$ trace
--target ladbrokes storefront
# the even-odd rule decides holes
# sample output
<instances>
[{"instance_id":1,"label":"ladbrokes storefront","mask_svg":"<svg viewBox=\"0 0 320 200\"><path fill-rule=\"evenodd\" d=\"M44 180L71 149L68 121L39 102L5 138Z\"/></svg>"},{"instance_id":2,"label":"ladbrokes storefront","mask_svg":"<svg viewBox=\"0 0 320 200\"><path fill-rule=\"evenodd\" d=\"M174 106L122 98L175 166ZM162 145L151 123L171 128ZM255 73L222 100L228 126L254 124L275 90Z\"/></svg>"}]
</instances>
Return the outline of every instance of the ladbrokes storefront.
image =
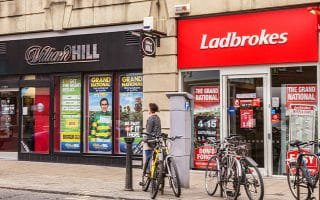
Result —
<instances>
[{"instance_id":1,"label":"ladbrokes storefront","mask_svg":"<svg viewBox=\"0 0 320 200\"><path fill-rule=\"evenodd\" d=\"M7 137L7 141L3 143L3 148L7 148L8 141L14 141L21 160L32 160L92 163L119 165L124 165L126 148L124 137L129 136L138 136L142 126L142 103L143 99L142 60L139 49L139 40L131 35L128 30L123 31L98 33L90 34L77 34L60 37L50 37L5 41L1 43L1 79L0 83L1 113L1 121L0 131L1 137Z\"/></svg>"},{"instance_id":2,"label":"ladbrokes storefront","mask_svg":"<svg viewBox=\"0 0 320 200\"><path fill-rule=\"evenodd\" d=\"M288 9L191 19L182 19L178 21L178 65L182 82L182 90L193 94L195 98L192 103L193 120L192 167L197 169L205 167L207 158L215 151L207 143L209 137L222 138L229 135L240 135L249 145L249 151L252 157L256 160L264 174L268 175L285 173L286 155L288 141L296 139L303 140L312 140L318 138L318 110L317 106L319 98L318 76L319 72L318 57L318 23L317 16L313 15L305 7Z\"/></svg>"}]
</instances>

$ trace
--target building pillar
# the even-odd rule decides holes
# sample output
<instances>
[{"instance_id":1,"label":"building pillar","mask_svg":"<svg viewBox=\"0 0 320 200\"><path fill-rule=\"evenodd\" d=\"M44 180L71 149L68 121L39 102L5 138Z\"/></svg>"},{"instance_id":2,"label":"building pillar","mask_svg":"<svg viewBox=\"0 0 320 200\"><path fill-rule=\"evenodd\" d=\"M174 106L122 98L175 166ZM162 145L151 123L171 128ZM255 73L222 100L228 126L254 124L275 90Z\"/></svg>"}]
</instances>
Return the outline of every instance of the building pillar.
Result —
<instances>
[{"instance_id":1,"label":"building pillar","mask_svg":"<svg viewBox=\"0 0 320 200\"><path fill-rule=\"evenodd\" d=\"M169 99L170 115L170 136L172 137L181 135L183 137L174 141L171 146L170 152L174 157L177 165L181 186L185 188L190 188L190 164L191 142L191 121L190 100L194 98L192 95L186 92L171 92L166 94Z\"/></svg>"}]
</instances>

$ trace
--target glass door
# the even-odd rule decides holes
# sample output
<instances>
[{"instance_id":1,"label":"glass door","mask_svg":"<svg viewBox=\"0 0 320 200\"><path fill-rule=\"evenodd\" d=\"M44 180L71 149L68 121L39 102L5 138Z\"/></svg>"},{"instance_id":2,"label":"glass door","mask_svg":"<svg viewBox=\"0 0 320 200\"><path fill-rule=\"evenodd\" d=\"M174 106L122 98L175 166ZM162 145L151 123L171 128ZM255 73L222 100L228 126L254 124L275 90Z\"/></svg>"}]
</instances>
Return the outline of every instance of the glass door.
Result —
<instances>
[{"instance_id":1,"label":"glass door","mask_svg":"<svg viewBox=\"0 0 320 200\"><path fill-rule=\"evenodd\" d=\"M267 133L266 106L267 108L266 99L267 94L266 83L266 76L262 75L242 75L240 76L226 76L223 78L224 82L224 110L225 108L224 136L237 135L241 137L241 140L248 144L248 148L249 156L253 158L258 164L258 168L266 169L268 165L268 152ZM267 174L263 169L263 173Z\"/></svg>"}]
</instances>

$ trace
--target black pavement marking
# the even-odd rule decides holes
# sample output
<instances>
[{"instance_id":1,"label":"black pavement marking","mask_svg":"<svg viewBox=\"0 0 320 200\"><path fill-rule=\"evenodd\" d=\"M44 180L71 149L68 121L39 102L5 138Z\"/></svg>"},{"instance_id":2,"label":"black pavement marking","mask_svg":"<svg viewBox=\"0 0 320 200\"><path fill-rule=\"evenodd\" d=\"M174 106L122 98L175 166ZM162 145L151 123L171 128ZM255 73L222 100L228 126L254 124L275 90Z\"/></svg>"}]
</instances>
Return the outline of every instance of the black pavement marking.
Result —
<instances>
[{"instance_id":1,"label":"black pavement marking","mask_svg":"<svg viewBox=\"0 0 320 200\"><path fill-rule=\"evenodd\" d=\"M68 192L56 191L44 190L30 189L24 188L20 188L6 187L0 186L0 189L14 190L21 191L25 191L41 193L56 194L66 195L81 196L87 196L97 198L113 199L122 200L143 200L145 199L137 198L131 198L117 197L102 195L84 194L80 193ZM144 200L148 200L148 197L147 199Z\"/></svg>"}]
</instances>

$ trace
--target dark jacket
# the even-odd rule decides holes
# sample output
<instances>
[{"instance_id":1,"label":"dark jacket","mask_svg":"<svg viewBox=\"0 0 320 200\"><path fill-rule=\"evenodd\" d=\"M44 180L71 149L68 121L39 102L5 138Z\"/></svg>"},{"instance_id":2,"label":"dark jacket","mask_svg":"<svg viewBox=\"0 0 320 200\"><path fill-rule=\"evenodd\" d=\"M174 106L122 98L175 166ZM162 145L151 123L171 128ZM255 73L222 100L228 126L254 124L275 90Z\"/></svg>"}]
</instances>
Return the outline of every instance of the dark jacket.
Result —
<instances>
[{"instance_id":1,"label":"dark jacket","mask_svg":"<svg viewBox=\"0 0 320 200\"><path fill-rule=\"evenodd\" d=\"M146 127L146 131L147 133L152 135L156 134L160 134L161 132L161 121L158 115L151 115L147 120ZM143 149L146 150L148 150L153 149L146 143L144 143Z\"/></svg>"}]
</instances>

